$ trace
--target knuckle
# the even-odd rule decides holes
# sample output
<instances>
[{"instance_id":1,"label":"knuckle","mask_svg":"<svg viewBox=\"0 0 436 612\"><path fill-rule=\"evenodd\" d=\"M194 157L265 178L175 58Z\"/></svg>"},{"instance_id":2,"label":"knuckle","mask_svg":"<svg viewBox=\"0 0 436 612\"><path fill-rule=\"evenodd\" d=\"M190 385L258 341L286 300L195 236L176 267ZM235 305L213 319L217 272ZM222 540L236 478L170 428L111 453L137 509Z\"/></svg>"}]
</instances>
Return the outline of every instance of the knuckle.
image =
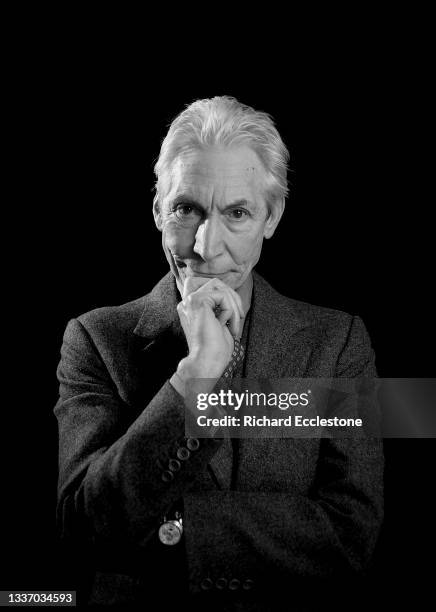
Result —
<instances>
[{"instance_id":1,"label":"knuckle","mask_svg":"<svg viewBox=\"0 0 436 612\"><path fill-rule=\"evenodd\" d=\"M191 309L195 307L196 306L198 302L198 298L195 294L191 293L185 298L184 302L186 307Z\"/></svg>"},{"instance_id":2,"label":"knuckle","mask_svg":"<svg viewBox=\"0 0 436 612\"><path fill-rule=\"evenodd\" d=\"M190 277L185 280L184 288L183 293L185 298L186 297L197 290L198 290L198 281L199 280L194 277Z\"/></svg>"}]
</instances>

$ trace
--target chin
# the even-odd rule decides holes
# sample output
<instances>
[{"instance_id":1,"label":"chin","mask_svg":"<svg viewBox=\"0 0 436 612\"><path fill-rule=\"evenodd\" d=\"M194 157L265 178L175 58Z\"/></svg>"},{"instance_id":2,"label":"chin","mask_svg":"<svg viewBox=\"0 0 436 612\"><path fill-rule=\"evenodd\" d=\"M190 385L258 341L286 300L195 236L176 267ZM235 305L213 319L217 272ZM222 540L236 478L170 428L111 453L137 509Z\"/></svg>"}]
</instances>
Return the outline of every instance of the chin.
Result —
<instances>
[{"instance_id":1,"label":"chin","mask_svg":"<svg viewBox=\"0 0 436 612\"><path fill-rule=\"evenodd\" d=\"M235 290L240 287L241 283L241 280L239 275L230 274L229 276L223 279L226 284L230 287Z\"/></svg>"},{"instance_id":2,"label":"chin","mask_svg":"<svg viewBox=\"0 0 436 612\"><path fill-rule=\"evenodd\" d=\"M241 273L237 272L239 273L230 273L229 276L225 281L232 289L236 291L237 290L243 285L249 273L244 273L246 272Z\"/></svg>"}]
</instances>

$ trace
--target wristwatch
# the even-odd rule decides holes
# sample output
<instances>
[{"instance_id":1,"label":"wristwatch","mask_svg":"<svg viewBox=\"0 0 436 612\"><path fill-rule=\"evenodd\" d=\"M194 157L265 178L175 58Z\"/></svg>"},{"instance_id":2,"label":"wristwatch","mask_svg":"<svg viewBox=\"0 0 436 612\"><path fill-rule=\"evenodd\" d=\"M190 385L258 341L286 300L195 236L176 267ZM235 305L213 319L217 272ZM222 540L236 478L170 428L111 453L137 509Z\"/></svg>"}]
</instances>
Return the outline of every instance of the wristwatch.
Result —
<instances>
[{"instance_id":1,"label":"wristwatch","mask_svg":"<svg viewBox=\"0 0 436 612\"><path fill-rule=\"evenodd\" d=\"M179 543L182 537L183 532L182 517L180 513L176 511L175 518L168 520L165 516L159 529L158 534L159 539L162 544L171 546Z\"/></svg>"}]
</instances>

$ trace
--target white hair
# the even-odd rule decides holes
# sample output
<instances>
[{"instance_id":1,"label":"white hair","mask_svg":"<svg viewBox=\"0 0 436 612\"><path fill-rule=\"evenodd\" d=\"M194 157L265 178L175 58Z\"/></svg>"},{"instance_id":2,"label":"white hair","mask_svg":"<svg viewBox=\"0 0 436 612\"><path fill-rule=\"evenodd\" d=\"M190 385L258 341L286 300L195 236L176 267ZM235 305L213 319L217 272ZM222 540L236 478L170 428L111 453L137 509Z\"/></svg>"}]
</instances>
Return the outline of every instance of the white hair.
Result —
<instances>
[{"instance_id":1,"label":"white hair","mask_svg":"<svg viewBox=\"0 0 436 612\"><path fill-rule=\"evenodd\" d=\"M159 157L154 169L157 180L155 186L156 191L154 202L158 203L165 194L164 179L170 177L173 164L180 154L197 149L217 145L225 146L246 144L257 154L266 172L266 198L269 206L278 199L285 199L288 193L287 170L289 153L278 132L270 115L243 104L233 97L220 96L215 98L197 100L186 107L173 121L165 138L162 143Z\"/></svg>"}]
</instances>

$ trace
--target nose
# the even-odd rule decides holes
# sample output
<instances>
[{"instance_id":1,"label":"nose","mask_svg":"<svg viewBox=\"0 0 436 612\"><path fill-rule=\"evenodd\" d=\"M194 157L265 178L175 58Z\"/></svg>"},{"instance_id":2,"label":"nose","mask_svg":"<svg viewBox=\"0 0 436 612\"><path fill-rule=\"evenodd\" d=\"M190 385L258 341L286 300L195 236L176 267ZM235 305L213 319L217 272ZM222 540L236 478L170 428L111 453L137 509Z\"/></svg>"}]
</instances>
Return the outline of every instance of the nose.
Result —
<instances>
[{"instance_id":1,"label":"nose","mask_svg":"<svg viewBox=\"0 0 436 612\"><path fill-rule=\"evenodd\" d=\"M216 217L211 217L204 220L198 227L195 238L194 252L198 254L206 261L214 259L222 253L224 249L223 234L223 229L219 219Z\"/></svg>"}]
</instances>

